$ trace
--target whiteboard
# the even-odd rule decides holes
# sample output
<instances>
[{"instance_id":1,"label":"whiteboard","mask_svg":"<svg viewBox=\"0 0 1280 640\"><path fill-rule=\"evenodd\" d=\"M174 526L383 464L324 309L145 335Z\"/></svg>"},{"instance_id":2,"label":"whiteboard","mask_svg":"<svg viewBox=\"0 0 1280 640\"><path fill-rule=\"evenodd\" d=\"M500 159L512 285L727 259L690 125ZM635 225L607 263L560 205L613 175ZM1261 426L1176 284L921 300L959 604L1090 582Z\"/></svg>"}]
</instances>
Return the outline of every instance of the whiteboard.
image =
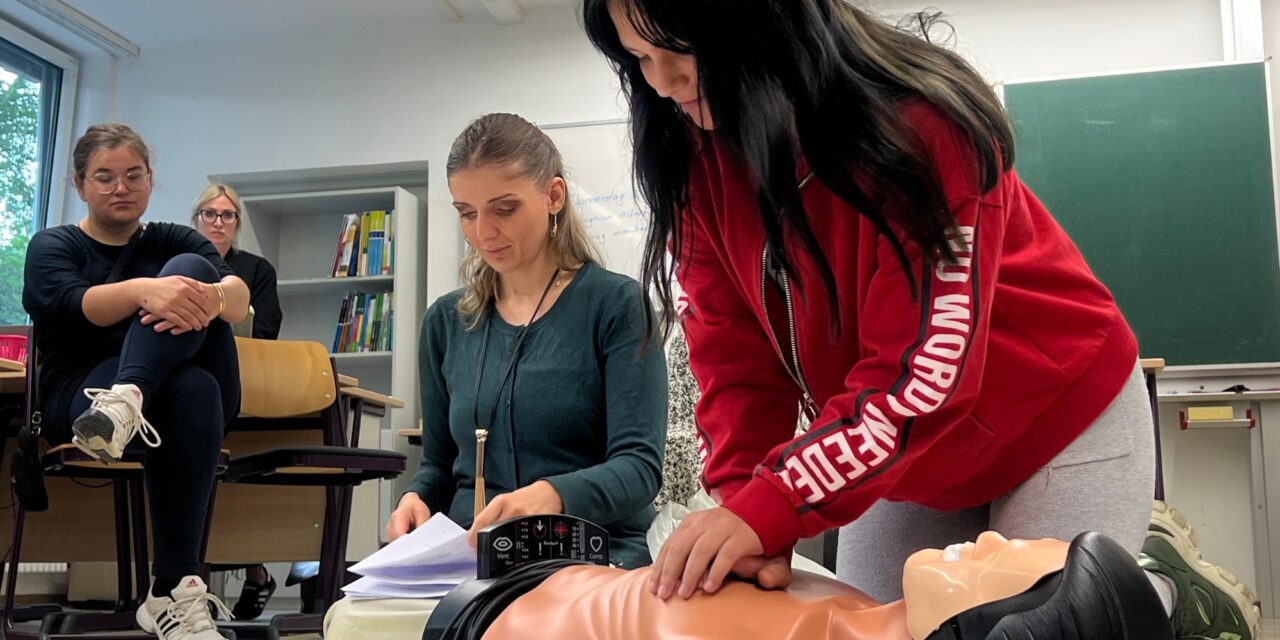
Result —
<instances>
[{"instance_id":1,"label":"whiteboard","mask_svg":"<svg viewBox=\"0 0 1280 640\"><path fill-rule=\"evenodd\" d=\"M551 138L564 159L570 199L588 234L601 252L605 268L639 279L644 243L648 230L648 210L633 191L632 178L632 151L629 132L629 123L625 120L606 121L542 126L543 131Z\"/></svg>"}]
</instances>

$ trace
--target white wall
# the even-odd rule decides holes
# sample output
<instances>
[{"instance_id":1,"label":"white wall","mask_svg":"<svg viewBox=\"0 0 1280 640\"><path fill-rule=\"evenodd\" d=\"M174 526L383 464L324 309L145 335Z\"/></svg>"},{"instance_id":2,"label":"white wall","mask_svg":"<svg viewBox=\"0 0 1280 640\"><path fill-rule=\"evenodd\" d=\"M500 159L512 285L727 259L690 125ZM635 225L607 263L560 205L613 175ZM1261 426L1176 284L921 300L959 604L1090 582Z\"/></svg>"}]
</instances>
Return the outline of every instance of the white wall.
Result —
<instances>
[{"instance_id":1,"label":"white wall","mask_svg":"<svg viewBox=\"0 0 1280 640\"><path fill-rule=\"evenodd\" d=\"M1001 81L1208 62L1222 59L1219 0L1016 0L938 0L934 3L908 0L870 0L865 4L880 15L894 19L925 7L936 7L946 14L957 31L958 49L990 79Z\"/></svg>"},{"instance_id":2,"label":"white wall","mask_svg":"<svg viewBox=\"0 0 1280 640\"><path fill-rule=\"evenodd\" d=\"M141 58L112 60L102 55L85 56L76 119L77 133L96 121L119 120L134 125L153 149L156 182L147 218L185 223L192 201L212 174L423 160L430 161L427 284L429 300L456 287L459 239L455 214L444 186L443 163L452 140L471 119L490 111L513 111L541 124L616 118L622 114L611 74L582 36L573 7L545 7L530 11L524 25L499 26L485 15L469 15L463 23L417 19L431 14L426 8L406 6L400 20L356 11L333 18L321 10L293 22L253 18L257 2L235 0L193 7L181 23L198 22L206 36L179 38L167 27L173 16L152 23L161 33L135 31L142 14L169 7L145 6L119 20L116 9L84 2L79 7L144 46ZM381 530L379 509L366 503L357 517L373 524L367 527L353 526L352 545L365 544ZM70 188L67 208L50 223L73 222L83 216L83 206ZM396 415L393 428L413 427L413 416Z\"/></svg>"},{"instance_id":3,"label":"white wall","mask_svg":"<svg viewBox=\"0 0 1280 640\"><path fill-rule=\"evenodd\" d=\"M136 17L147 11L171 9L146 0L135 0L138 12L121 12L118 4L82 0L77 6L144 45L142 57L109 64L102 57L85 61L77 125L113 118L136 124L156 151L157 185L149 214L156 219L181 220L207 174L424 159L432 163L429 298L453 288L457 241L441 169L450 141L469 119L491 110L513 111L541 123L613 118L623 114L610 72L582 35L573 7L555 6L531 9L524 24L504 26L472 11L462 23L423 18L432 14L386 14L387 1L372 11L352 10L327 18L324 11L301 13L295 21L253 20L261 5L243 0L193 6L181 16L147 21ZM1082 0L1066 3L1056 0L946 0L934 3L949 15L959 35L958 47L993 81L1212 61L1222 58L1218 0ZM904 0L871 0L867 4L881 15L900 16L923 4ZM204 35L182 38L180 25L198 20ZM81 208L66 212L65 221L80 217Z\"/></svg>"},{"instance_id":4,"label":"white wall","mask_svg":"<svg viewBox=\"0 0 1280 640\"><path fill-rule=\"evenodd\" d=\"M493 110L512 111L542 123L614 118L623 114L609 70L587 43L570 7L546 7L530 11L525 24L504 27L473 11L462 24L352 9L333 16L299 7L298 20L253 20L264 4L245 0L167 7L150 0L133 0L134 12L120 4L82 0L76 5L143 44L143 57L112 66L100 58L82 66L78 127L110 117L134 123L156 150L157 187L149 212L156 219L181 220L207 174L423 159L431 162L428 289L430 299L454 287L459 241L441 169L450 141L471 118ZM958 47L993 81L1222 61L1220 0L868 0L875 11L896 16L931 4L949 13L959 35ZM1247 476L1240 473L1240 438L1170 433L1166 424L1166 445L1178 476L1170 481L1170 495L1202 530L1204 553L1253 581L1247 523L1241 521L1248 494ZM1268 54L1280 47L1280 0L1264 0ZM200 22L205 36L180 37L164 23ZM145 11L183 12L184 17L166 17L133 34ZM385 8L398 3L382 0L371 6ZM79 208L67 213L66 221L80 217Z\"/></svg>"},{"instance_id":5,"label":"white wall","mask_svg":"<svg viewBox=\"0 0 1280 640\"><path fill-rule=\"evenodd\" d=\"M141 58L118 61L114 115L102 111L105 101L81 110L85 120L113 117L135 124L156 151L156 187L148 214L154 219L183 220L208 174L427 159L431 163L428 292L431 299L454 288L458 245L455 218L444 187L443 164L450 143L470 119L489 111L511 111L542 123L617 117L621 113L608 71L587 44L570 7L548 7L530 11L524 25L500 26L479 15L462 22L381 21L375 16L349 16L337 23L316 19L278 25L279 30L241 34L209 24L206 37L145 48ZM252 12L254 3L238 3L238 9ZM98 14L109 22L111 12Z\"/></svg>"}]
</instances>

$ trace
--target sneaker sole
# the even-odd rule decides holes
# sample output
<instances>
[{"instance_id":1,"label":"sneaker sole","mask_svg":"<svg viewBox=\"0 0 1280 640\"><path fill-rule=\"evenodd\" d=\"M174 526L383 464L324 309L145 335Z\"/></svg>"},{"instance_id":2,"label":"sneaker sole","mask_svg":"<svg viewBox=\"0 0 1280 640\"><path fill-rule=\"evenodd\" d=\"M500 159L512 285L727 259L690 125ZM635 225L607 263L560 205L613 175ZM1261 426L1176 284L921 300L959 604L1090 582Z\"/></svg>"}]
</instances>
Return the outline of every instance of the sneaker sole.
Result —
<instances>
[{"instance_id":1,"label":"sneaker sole","mask_svg":"<svg viewBox=\"0 0 1280 640\"><path fill-rule=\"evenodd\" d=\"M149 614L143 611L144 603L135 613L135 621L140 629L147 633L157 633L155 625Z\"/></svg>"},{"instance_id":2,"label":"sneaker sole","mask_svg":"<svg viewBox=\"0 0 1280 640\"><path fill-rule=\"evenodd\" d=\"M1232 598L1251 631L1255 640L1261 636L1261 615L1256 597L1251 588L1230 571L1222 567L1205 561L1197 549L1186 547L1178 537L1156 533L1172 546L1184 561L1188 562L1192 569L1208 580L1217 588Z\"/></svg>"},{"instance_id":3,"label":"sneaker sole","mask_svg":"<svg viewBox=\"0 0 1280 640\"><path fill-rule=\"evenodd\" d=\"M1251 605L1257 605L1256 596L1248 585L1239 580L1231 571L1203 560L1198 545L1198 538L1185 516L1177 509L1160 500L1153 500L1153 511L1149 530L1164 530L1177 551L1185 558L1190 558L1202 568L1209 567L1229 585L1239 585L1231 587L1241 591Z\"/></svg>"},{"instance_id":4,"label":"sneaker sole","mask_svg":"<svg viewBox=\"0 0 1280 640\"><path fill-rule=\"evenodd\" d=\"M82 451L103 463L109 465L117 462L121 459L119 455L113 455L107 442L102 437L94 436L87 438L82 438L80 434L76 433L72 439L72 443Z\"/></svg>"},{"instance_id":5,"label":"sneaker sole","mask_svg":"<svg viewBox=\"0 0 1280 640\"><path fill-rule=\"evenodd\" d=\"M1165 533L1179 542L1182 547L1198 548L1198 538L1184 515L1177 509L1160 500L1153 500L1152 514L1148 530ZM1196 551L1195 555L1200 555Z\"/></svg>"}]
</instances>

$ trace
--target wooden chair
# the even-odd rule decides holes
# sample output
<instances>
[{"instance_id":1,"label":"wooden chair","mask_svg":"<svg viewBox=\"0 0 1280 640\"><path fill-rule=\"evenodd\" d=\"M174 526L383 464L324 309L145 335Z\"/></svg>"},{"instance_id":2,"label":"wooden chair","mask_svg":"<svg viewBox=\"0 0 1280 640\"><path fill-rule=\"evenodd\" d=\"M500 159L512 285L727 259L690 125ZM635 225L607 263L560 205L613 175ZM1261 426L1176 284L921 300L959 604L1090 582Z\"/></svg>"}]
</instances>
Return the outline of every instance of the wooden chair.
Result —
<instances>
[{"instance_id":1,"label":"wooden chair","mask_svg":"<svg viewBox=\"0 0 1280 640\"><path fill-rule=\"evenodd\" d=\"M13 504L15 514L11 531L4 531L9 520L0 518L0 532L11 535L11 552L7 559L4 608L4 638L28 637L14 630L17 567L20 560L52 562L96 561L107 559L103 552L107 541L113 542L117 569L117 598L112 612L62 612L59 607L44 607L42 631L33 637L53 638L95 631L137 630L133 612L146 597L149 586L148 535L141 452L129 450L118 463L106 465L69 444L49 448L41 454L51 506L48 511L29 516L15 498ZM37 402L38 357L33 330L30 335L24 397L24 418L29 424ZM219 473L225 471L229 456L224 450L219 458ZM4 455L0 473L8 479L10 459ZM112 500L107 501L98 490L111 487ZM140 631L123 637L154 638ZM22 558L24 540L30 540L26 558ZM86 481L106 481L99 485L86 485ZM112 521L113 527L92 525ZM215 498L210 494L210 511Z\"/></svg>"},{"instance_id":2,"label":"wooden chair","mask_svg":"<svg viewBox=\"0 0 1280 640\"><path fill-rule=\"evenodd\" d=\"M319 632L324 610L338 598L344 572L353 488L365 480L393 478L405 470L405 456L399 452L348 447L348 413L352 406L341 395L333 361L324 346L316 342L261 340L237 337L242 386L241 415L233 424L226 443L237 454L231 461L214 515L209 560L221 564L232 564L321 559L315 615L290 614L273 618L268 624L232 622L222 625L242 638L272 637L291 632ZM322 507L321 522L317 522L318 507ZM350 423L356 430L358 417Z\"/></svg>"}]
</instances>

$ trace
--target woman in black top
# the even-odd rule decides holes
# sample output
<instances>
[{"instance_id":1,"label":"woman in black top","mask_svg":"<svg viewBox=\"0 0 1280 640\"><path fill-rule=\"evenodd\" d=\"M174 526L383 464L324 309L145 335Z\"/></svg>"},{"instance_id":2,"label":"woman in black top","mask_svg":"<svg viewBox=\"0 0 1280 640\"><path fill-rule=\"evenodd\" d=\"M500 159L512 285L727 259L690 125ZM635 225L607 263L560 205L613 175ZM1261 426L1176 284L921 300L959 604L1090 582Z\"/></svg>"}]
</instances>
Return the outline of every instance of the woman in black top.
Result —
<instances>
[{"instance_id":1,"label":"woman in black top","mask_svg":"<svg viewBox=\"0 0 1280 640\"><path fill-rule=\"evenodd\" d=\"M191 224L212 243L224 260L240 278L246 282L250 290L250 303L253 309L252 338L277 339L283 315L277 293L277 274L271 263L264 258L238 248L234 244L241 227L240 222L243 209L238 195L233 188L226 184L216 183L206 187L196 200L192 211Z\"/></svg>"},{"instance_id":2,"label":"woman in black top","mask_svg":"<svg viewBox=\"0 0 1280 640\"><path fill-rule=\"evenodd\" d=\"M265 258L233 246L239 234L243 208L239 195L230 185L214 183L207 186L196 199L192 209L191 224L212 243L224 260L240 278L246 282L250 290L250 304L253 311L251 338L277 340L283 315L277 292L277 276L273 265ZM277 585L263 564L250 565L218 565L215 570L245 569L245 579L240 596L232 611L237 620L255 619L261 615Z\"/></svg>"},{"instance_id":3,"label":"woman in black top","mask_svg":"<svg viewBox=\"0 0 1280 640\"><path fill-rule=\"evenodd\" d=\"M41 365L39 383L43 433L52 445L69 441L104 462L116 462L136 434L146 445L143 466L150 504L155 579L149 596L136 613L139 626L161 638L209 640L220 638L210 614L210 602L225 613L227 607L208 593L200 576L200 548L219 449L226 425L238 412L240 398L239 368L230 325L248 315L249 291L209 242L189 227L164 223L141 224L151 194L152 174L146 143L126 125L110 124L90 127L73 149L76 188L88 211L83 221L39 231L28 245L23 303L34 324Z\"/></svg>"}]
</instances>

